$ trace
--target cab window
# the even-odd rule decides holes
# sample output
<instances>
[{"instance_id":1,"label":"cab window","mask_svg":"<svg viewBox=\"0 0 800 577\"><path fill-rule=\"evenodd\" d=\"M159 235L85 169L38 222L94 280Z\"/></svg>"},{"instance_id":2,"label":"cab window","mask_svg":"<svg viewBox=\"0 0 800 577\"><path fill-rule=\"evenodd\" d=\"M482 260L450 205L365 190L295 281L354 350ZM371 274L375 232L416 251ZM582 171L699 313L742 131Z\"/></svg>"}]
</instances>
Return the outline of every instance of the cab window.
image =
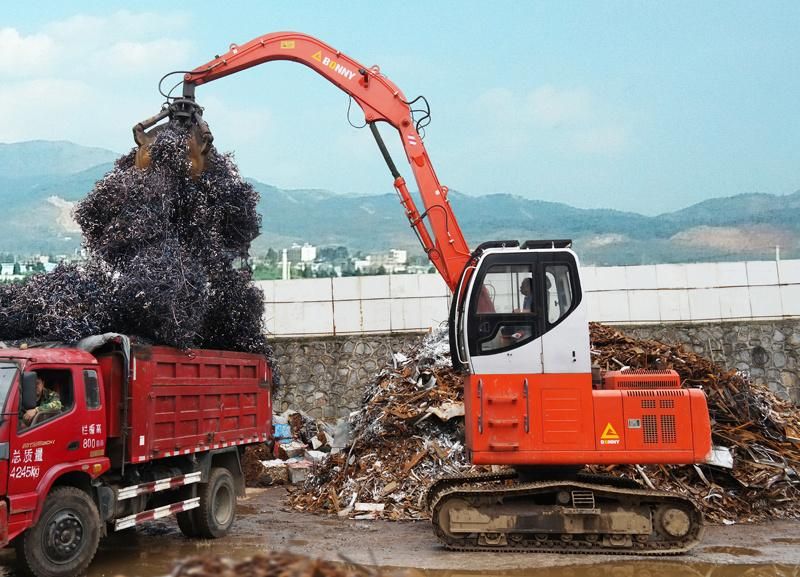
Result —
<instances>
[{"instance_id":1,"label":"cab window","mask_svg":"<svg viewBox=\"0 0 800 577\"><path fill-rule=\"evenodd\" d=\"M38 395L37 414L26 416L26 412L20 405L19 429L24 430L38 426L56 418L61 414L70 410L74 403L72 372L68 369L38 369L34 371L43 383L42 391ZM37 394L40 389L37 385Z\"/></svg>"},{"instance_id":2,"label":"cab window","mask_svg":"<svg viewBox=\"0 0 800 577\"><path fill-rule=\"evenodd\" d=\"M472 308L474 312L471 321L471 334L472 354L485 354L515 347L531 340L537 336L537 320L539 308L537 301L537 281L532 263L523 264L499 264L490 266L481 280Z\"/></svg>"},{"instance_id":3,"label":"cab window","mask_svg":"<svg viewBox=\"0 0 800 577\"><path fill-rule=\"evenodd\" d=\"M573 302L572 285L570 270L569 266L565 264L555 264L545 266L545 275L547 298L547 319L549 325L557 324L560 319L565 316L572 307Z\"/></svg>"}]
</instances>

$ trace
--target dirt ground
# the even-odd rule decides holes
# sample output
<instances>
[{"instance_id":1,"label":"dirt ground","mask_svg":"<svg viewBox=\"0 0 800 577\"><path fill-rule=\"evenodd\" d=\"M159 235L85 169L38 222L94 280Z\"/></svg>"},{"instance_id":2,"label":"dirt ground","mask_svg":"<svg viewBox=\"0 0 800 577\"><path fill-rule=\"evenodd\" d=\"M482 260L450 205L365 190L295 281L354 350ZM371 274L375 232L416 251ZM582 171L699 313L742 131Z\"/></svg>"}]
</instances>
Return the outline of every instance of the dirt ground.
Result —
<instances>
[{"instance_id":1,"label":"dirt ground","mask_svg":"<svg viewBox=\"0 0 800 577\"><path fill-rule=\"evenodd\" d=\"M335 561L345 560L362 565L392 568L389 573L454 577L458 575L526 575L569 576L700 575L717 577L739 575L800 575L800 521L780 521L762 525L710 526L703 543L690 554L671 557L645 558L598 555L467 553L448 552L439 546L427 522L356 521L301 513L288 509L285 504L286 488L277 487L266 489L248 489L248 496L239 502L237 520L230 535L217 541L189 541L181 535L172 519L153 523L134 531L113 535L105 540L89 572L89 577L100 577L118 575L149 577L169 574L173 561L195 555L209 554L243 558L264 550L284 550ZM4 550L0 555L0 575L16 576L14 552Z\"/></svg>"},{"instance_id":2,"label":"dirt ground","mask_svg":"<svg viewBox=\"0 0 800 577\"><path fill-rule=\"evenodd\" d=\"M600 560L619 560L620 556L602 555L527 554L492 554L451 552L443 549L436 540L428 522L358 521L299 513L288 509L283 503L286 488L253 490L246 501L242 501L243 514L237 521L237 534L260 535L264 544L331 560L344 557L360 564L428 569L512 570L533 567L552 567L596 562ZM702 545L690 554L663 558L673 561L721 564L740 563L800 565L800 521L780 521L764 525L709 526ZM264 535L264 527L271 527L270 532Z\"/></svg>"}]
</instances>

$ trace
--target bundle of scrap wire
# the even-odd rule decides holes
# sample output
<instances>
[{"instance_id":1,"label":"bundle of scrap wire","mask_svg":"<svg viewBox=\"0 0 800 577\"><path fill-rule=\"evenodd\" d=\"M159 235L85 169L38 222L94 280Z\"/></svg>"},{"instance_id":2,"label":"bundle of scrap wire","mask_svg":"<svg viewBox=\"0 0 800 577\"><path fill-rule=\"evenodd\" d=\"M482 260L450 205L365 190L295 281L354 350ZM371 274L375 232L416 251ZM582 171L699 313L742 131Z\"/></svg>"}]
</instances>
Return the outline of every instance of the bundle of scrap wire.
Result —
<instances>
[{"instance_id":1,"label":"bundle of scrap wire","mask_svg":"<svg viewBox=\"0 0 800 577\"><path fill-rule=\"evenodd\" d=\"M38 339L72 342L89 335L110 331L132 334L151 342L184 348L203 347L261 353L272 359L272 351L266 341L262 323L264 303L261 291L252 284L247 260L250 243L259 233L261 220L256 210L259 194L241 178L231 157L210 149L205 169L196 180L191 177L185 129L171 124L161 129L150 149L151 164L146 170L134 167L135 150L120 158L75 210L75 217L82 230L89 258L84 264L61 266L49 274L35 275L22 284L0 286L0 340Z\"/></svg>"}]
</instances>

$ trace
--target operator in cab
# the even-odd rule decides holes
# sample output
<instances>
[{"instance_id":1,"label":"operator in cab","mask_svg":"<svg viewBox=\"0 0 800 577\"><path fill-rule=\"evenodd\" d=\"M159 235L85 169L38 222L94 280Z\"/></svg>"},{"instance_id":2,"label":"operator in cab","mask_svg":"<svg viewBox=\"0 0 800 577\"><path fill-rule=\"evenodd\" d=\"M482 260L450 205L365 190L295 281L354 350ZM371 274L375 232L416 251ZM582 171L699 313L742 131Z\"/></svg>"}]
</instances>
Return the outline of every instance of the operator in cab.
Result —
<instances>
[{"instance_id":1,"label":"operator in cab","mask_svg":"<svg viewBox=\"0 0 800 577\"><path fill-rule=\"evenodd\" d=\"M63 407L58 393L46 387L44 380L40 375L37 375L36 387L37 401L37 406L24 412L22 419L27 426L32 422L37 413L49 411L58 411Z\"/></svg>"}]
</instances>

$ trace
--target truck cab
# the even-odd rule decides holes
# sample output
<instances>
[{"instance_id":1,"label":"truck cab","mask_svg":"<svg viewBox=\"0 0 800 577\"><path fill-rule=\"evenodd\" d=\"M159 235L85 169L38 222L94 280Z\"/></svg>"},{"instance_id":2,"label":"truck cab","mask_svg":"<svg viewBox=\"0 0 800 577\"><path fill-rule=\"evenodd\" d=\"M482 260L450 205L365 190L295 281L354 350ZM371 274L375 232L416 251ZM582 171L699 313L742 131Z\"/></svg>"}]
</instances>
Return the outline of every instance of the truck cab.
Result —
<instances>
[{"instance_id":1,"label":"truck cab","mask_svg":"<svg viewBox=\"0 0 800 577\"><path fill-rule=\"evenodd\" d=\"M0 493L7 498L0 505L0 542L4 544L18 536L39 515L43 499L55 482L68 480L86 486L109 469L110 461L105 455L105 434L106 412L97 360L90 353L75 349L34 348L15 351L7 356L0 349L0 393L4 398L0 438ZM43 379L46 388L57 394L61 402L61 409L38 412L29 424L24 421L23 415L28 407L23 406L23 382L31 389L37 376Z\"/></svg>"}]
</instances>

